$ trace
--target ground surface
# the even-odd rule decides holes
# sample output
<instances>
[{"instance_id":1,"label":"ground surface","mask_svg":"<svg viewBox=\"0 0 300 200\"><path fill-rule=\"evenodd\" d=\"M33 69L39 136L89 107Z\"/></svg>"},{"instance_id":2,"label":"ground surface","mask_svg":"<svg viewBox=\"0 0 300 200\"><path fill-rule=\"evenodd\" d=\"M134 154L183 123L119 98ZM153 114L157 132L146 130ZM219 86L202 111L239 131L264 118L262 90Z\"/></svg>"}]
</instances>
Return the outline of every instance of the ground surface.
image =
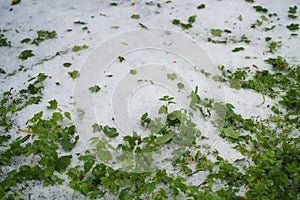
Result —
<instances>
[{"instance_id":1,"label":"ground surface","mask_svg":"<svg viewBox=\"0 0 300 200\"><path fill-rule=\"evenodd\" d=\"M68 126L74 124L78 127L79 140L70 153L58 148L58 156L73 155L73 160L66 170L81 164L77 157L89 148L89 139L96 135L91 127L95 123L104 126L116 127L120 135L111 141L112 146L118 146L123 137L136 130L143 138L152 134L140 126L140 116L147 111L152 118L160 116L156 113L166 103L157 100L165 95L174 96L176 104L169 104L169 112L179 109L189 109L191 100L187 97L198 84L200 98L209 98L231 104L235 107L234 112L245 119L259 117L266 120L272 114L271 107L279 101L280 97L273 98L260 92L230 84L216 81L221 73L217 67L223 65L229 70L241 69L251 77L259 70L275 70L264 60L281 56L292 66L300 64L300 53L299 25L296 29L286 27L299 24L299 10L289 12L291 7L300 7L299 1L262 1L229 0L179 1L84 1L22 1L13 6L9 0L1 2L0 13L0 28L3 39L0 47L1 93L12 89L15 99L20 95L17 91L27 87L29 79L43 73L47 75L47 80L43 81L41 90L34 94L43 96L39 103L27 106L12 114L13 125L7 131L2 120L2 132L11 135L10 141L27 135L27 131L36 133L26 126L35 113L43 111L46 118L52 115L52 109L48 102L55 100L53 107L72 119L66 122ZM85 199L89 191L83 186L76 192L68 186L70 179L64 172L55 174L66 180L62 185L56 184L46 187L39 181L27 181L11 186L11 192L24 188L19 194L24 199ZM210 152L217 150L221 157L230 163L247 156L232 147L236 146L230 139L219 137L220 129L210 122L218 118L213 113L212 120L195 119L197 128L208 141L203 143L210 146ZM209 172L204 170L199 173L190 173L163 161L164 157L153 162L153 166L174 176L181 175L187 185L198 185L204 182ZM7 173L24 165L35 163L35 158L19 155L12 158L13 163L7 164L2 163L0 181L6 180ZM184 164L194 172L197 168L196 158L192 156L198 150L195 145L189 148L193 152ZM236 194L244 197L247 190L242 183ZM221 181L211 188L212 193L225 185ZM166 148L162 154L169 158L173 156L172 150ZM117 199L121 197L108 193L102 198ZM107 161L108 165L115 169L121 165ZM158 198L150 192L149 196L141 196L142 199ZM80 109L88 116L81 122ZM32 56L21 55L32 49ZM199 55L200 62L195 63L193 59ZM97 187L113 190L108 186L102 185ZM1 152L5 152L8 147L3 145ZM205 76L203 72L210 72L211 76ZM142 168L141 172L154 170ZM192 56L199 47L199 54ZM169 44L168 36L174 38ZM296 126L295 134L300 133ZM180 40L188 42L181 45ZM32 136L27 142L33 142ZM159 38L159 33L166 34ZM150 36L158 32L158 36ZM153 193L159 193L157 188ZM211 157L212 163L216 159Z\"/></svg>"}]
</instances>

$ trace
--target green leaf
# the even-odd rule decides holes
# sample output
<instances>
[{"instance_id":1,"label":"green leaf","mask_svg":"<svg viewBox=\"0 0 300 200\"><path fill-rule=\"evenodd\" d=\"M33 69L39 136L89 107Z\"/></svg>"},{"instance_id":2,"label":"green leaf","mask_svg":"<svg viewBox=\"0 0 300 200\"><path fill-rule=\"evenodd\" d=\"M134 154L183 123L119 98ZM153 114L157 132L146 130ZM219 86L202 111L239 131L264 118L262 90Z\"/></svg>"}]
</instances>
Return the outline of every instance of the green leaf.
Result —
<instances>
[{"instance_id":1,"label":"green leaf","mask_svg":"<svg viewBox=\"0 0 300 200\"><path fill-rule=\"evenodd\" d=\"M158 114L167 114L168 113L168 109L167 106L161 106L159 109Z\"/></svg>"},{"instance_id":2,"label":"green leaf","mask_svg":"<svg viewBox=\"0 0 300 200\"><path fill-rule=\"evenodd\" d=\"M105 135L111 138L117 137L119 134L117 133L117 129L113 127L110 127L106 125L105 127L104 125L103 131Z\"/></svg>"},{"instance_id":3,"label":"green leaf","mask_svg":"<svg viewBox=\"0 0 300 200\"><path fill-rule=\"evenodd\" d=\"M140 17L140 15L138 14L134 14L130 17L133 19L139 19Z\"/></svg>"},{"instance_id":4,"label":"green leaf","mask_svg":"<svg viewBox=\"0 0 300 200\"><path fill-rule=\"evenodd\" d=\"M160 144L164 144L170 141L175 135L175 133L173 132L171 132L162 136L157 137L156 140L157 144L162 145Z\"/></svg>"},{"instance_id":5,"label":"green leaf","mask_svg":"<svg viewBox=\"0 0 300 200\"><path fill-rule=\"evenodd\" d=\"M205 8L205 4L200 4L202 5L197 6L197 9L204 9Z\"/></svg>"},{"instance_id":6,"label":"green leaf","mask_svg":"<svg viewBox=\"0 0 300 200\"><path fill-rule=\"evenodd\" d=\"M278 58L270 58L264 61L267 63L271 65L272 65L274 70L284 71L289 69L289 65L285 59L284 59L280 56L276 57Z\"/></svg>"},{"instance_id":7,"label":"green leaf","mask_svg":"<svg viewBox=\"0 0 300 200\"><path fill-rule=\"evenodd\" d=\"M114 2L112 2L108 5L113 6L117 6L118 4Z\"/></svg>"},{"instance_id":8,"label":"green leaf","mask_svg":"<svg viewBox=\"0 0 300 200\"><path fill-rule=\"evenodd\" d=\"M212 35L221 37L222 36L223 30L217 29L212 29L210 30Z\"/></svg>"},{"instance_id":9,"label":"green leaf","mask_svg":"<svg viewBox=\"0 0 300 200\"><path fill-rule=\"evenodd\" d=\"M243 19L242 15L239 15L238 18L239 21L242 21Z\"/></svg>"},{"instance_id":10,"label":"green leaf","mask_svg":"<svg viewBox=\"0 0 300 200\"><path fill-rule=\"evenodd\" d=\"M168 79L172 80L172 81L176 79L177 77L178 76L174 73L170 74L171 73L167 73L167 75Z\"/></svg>"},{"instance_id":11,"label":"green leaf","mask_svg":"<svg viewBox=\"0 0 300 200\"><path fill-rule=\"evenodd\" d=\"M297 12L297 6L293 6L295 7L289 7L289 9L288 13L292 14L296 14Z\"/></svg>"},{"instance_id":12,"label":"green leaf","mask_svg":"<svg viewBox=\"0 0 300 200\"><path fill-rule=\"evenodd\" d=\"M192 15L194 16L190 16L188 19L188 23L187 24L183 23L179 20L178 19L174 19L172 22L172 24L176 25L181 26L182 29L188 29L192 28L192 24L195 22L196 16L197 15Z\"/></svg>"},{"instance_id":13,"label":"green leaf","mask_svg":"<svg viewBox=\"0 0 300 200\"><path fill-rule=\"evenodd\" d=\"M246 48L242 47L237 47L233 49L232 52L237 52L242 51Z\"/></svg>"},{"instance_id":14,"label":"green leaf","mask_svg":"<svg viewBox=\"0 0 300 200\"><path fill-rule=\"evenodd\" d=\"M223 81L225 80L223 76L217 75L213 75L212 78L213 80L222 82Z\"/></svg>"},{"instance_id":15,"label":"green leaf","mask_svg":"<svg viewBox=\"0 0 300 200\"><path fill-rule=\"evenodd\" d=\"M102 89L97 85L94 86L89 88L90 92L92 93L96 93L100 91Z\"/></svg>"},{"instance_id":16,"label":"green leaf","mask_svg":"<svg viewBox=\"0 0 300 200\"><path fill-rule=\"evenodd\" d=\"M81 48L82 47L78 46L75 45L72 49L73 52L77 52L81 50Z\"/></svg>"},{"instance_id":17,"label":"green leaf","mask_svg":"<svg viewBox=\"0 0 300 200\"><path fill-rule=\"evenodd\" d=\"M181 22L179 21L181 20L175 19L172 21L172 24L176 25L180 25Z\"/></svg>"},{"instance_id":18,"label":"green leaf","mask_svg":"<svg viewBox=\"0 0 300 200\"><path fill-rule=\"evenodd\" d=\"M299 16L294 15L297 13L297 6L293 6L295 7L289 7L289 9L288 14L289 12L288 17L292 19L295 19Z\"/></svg>"},{"instance_id":19,"label":"green leaf","mask_svg":"<svg viewBox=\"0 0 300 200\"><path fill-rule=\"evenodd\" d=\"M118 56L119 61L121 64L124 60L125 62L125 58L121 56Z\"/></svg>"},{"instance_id":20,"label":"green leaf","mask_svg":"<svg viewBox=\"0 0 300 200\"><path fill-rule=\"evenodd\" d=\"M217 102L214 104L214 108L219 116L222 118L225 118L226 116L226 105L225 105L222 103Z\"/></svg>"},{"instance_id":21,"label":"green leaf","mask_svg":"<svg viewBox=\"0 0 300 200\"><path fill-rule=\"evenodd\" d=\"M40 88L35 86L34 84L30 84L28 87L28 90L30 94L37 94L40 90Z\"/></svg>"},{"instance_id":22,"label":"green leaf","mask_svg":"<svg viewBox=\"0 0 300 200\"><path fill-rule=\"evenodd\" d=\"M59 112L56 112L52 113L52 120L57 121L55 122L62 121L63 121L63 117L61 113Z\"/></svg>"},{"instance_id":23,"label":"green leaf","mask_svg":"<svg viewBox=\"0 0 300 200\"><path fill-rule=\"evenodd\" d=\"M192 108L194 108L196 104L200 101L200 98L198 94L197 95L198 90L198 86L196 86L195 91L192 91L189 97L191 98L190 103L189 107L190 106Z\"/></svg>"},{"instance_id":24,"label":"green leaf","mask_svg":"<svg viewBox=\"0 0 300 200\"><path fill-rule=\"evenodd\" d=\"M145 29L148 29L144 24L140 23L139 24L140 26Z\"/></svg>"},{"instance_id":25,"label":"green leaf","mask_svg":"<svg viewBox=\"0 0 300 200\"><path fill-rule=\"evenodd\" d=\"M89 194L90 188L90 187L88 183L87 182L83 182L81 186L81 192L85 195L87 196L88 192Z\"/></svg>"},{"instance_id":26,"label":"green leaf","mask_svg":"<svg viewBox=\"0 0 300 200\"><path fill-rule=\"evenodd\" d=\"M29 121L32 123L35 123L39 121L42 117L43 115L43 111L40 112L35 114L34 115Z\"/></svg>"},{"instance_id":27,"label":"green leaf","mask_svg":"<svg viewBox=\"0 0 300 200\"><path fill-rule=\"evenodd\" d=\"M203 68L202 70L201 68L200 73L207 77L210 77L212 75L208 72L206 72Z\"/></svg>"},{"instance_id":28,"label":"green leaf","mask_svg":"<svg viewBox=\"0 0 300 200\"><path fill-rule=\"evenodd\" d=\"M152 119L148 118L148 113L144 113L141 117L141 125L144 127L150 124L151 120Z\"/></svg>"},{"instance_id":29,"label":"green leaf","mask_svg":"<svg viewBox=\"0 0 300 200\"><path fill-rule=\"evenodd\" d=\"M54 164L54 169L57 171L62 172L66 170L67 166L71 163L72 155L68 155L70 156L62 156L55 161Z\"/></svg>"},{"instance_id":30,"label":"green leaf","mask_svg":"<svg viewBox=\"0 0 300 200\"><path fill-rule=\"evenodd\" d=\"M92 126L93 130L93 133L97 132L101 132L103 130L102 126L96 123L95 122Z\"/></svg>"},{"instance_id":31,"label":"green leaf","mask_svg":"<svg viewBox=\"0 0 300 200\"><path fill-rule=\"evenodd\" d=\"M87 23L80 21L75 21L74 24L84 25L88 24Z\"/></svg>"},{"instance_id":32,"label":"green leaf","mask_svg":"<svg viewBox=\"0 0 300 200\"><path fill-rule=\"evenodd\" d=\"M171 100L174 100L174 97L171 97L167 95L164 96L158 100L162 101L167 102L168 106L170 104L177 104Z\"/></svg>"},{"instance_id":33,"label":"green leaf","mask_svg":"<svg viewBox=\"0 0 300 200\"><path fill-rule=\"evenodd\" d=\"M137 74L137 71L133 69L130 69L130 74L134 75Z\"/></svg>"},{"instance_id":34,"label":"green leaf","mask_svg":"<svg viewBox=\"0 0 300 200\"><path fill-rule=\"evenodd\" d=\"M36 44L34 45L39 46L39 44L47 39L52 39L56 37L57 36L56 31L46 31L41 30L37 31L37 33L38 37L34 39L33 40L31 44Z\"/></svg>"},{"instance_id":35,"label":"green leaf","mask_svg":"<svg viewBox=\"0 0 300 200\"><path fill-rule=\"evenodd\" d=\"M190 24L193 24L195 21L197 16L196 15L192 15L194 16L190 16L188 19L188 23Z\"/></svg>"},{"instance_id":36,"label":"green leaf","mask_svg":"<svg viewBox=\"0 0 300 200\"><path fill-rule=\"evenodd\" d=\"M298 16L290 14L289 13L288 18L293 19L299 18L298 17Z\"/></svg>"},{"instance_id":37,"label":"green leaf","mask_svg":"<svg viewBox=\"0 0 300 200\"><path fill-rule=\"evenodd\" d=\"M271 37L267 37L266 36L265 41L267 41L267 42L272 40L272 38Z\"/></svg>"},{"instance_id":38,"label":"green leaf","mask_svg":"<svg viewBox=\"0 0 300 200\"><path fill-rule=\"evenodd\" d=\"M82 49L86 49L90 47L89 46L85 44L81 46Z\"/></svg>"},{"instance_id":39,"label":"green leaf","mask_svg":"<svg viewBox=\"0 0 300 200\"><path fill-rule=\"evenodd\" d=\"M279 116L274 116L272 115L269 117L270 121L274 122L278 122L281 121L281 117Z\"/></svg>"},{"instance_id":40,"label":"green leaf","mask_svg":"<svg viewBox=\"0 0 300 200\"><path fill-rule=\"evenodd\" d=\"M79 160L84 161L84 169L85 173L89 171L90 171L90 170L93 166L95 163L95 156L93 155L83 155L79 157Z\"/></svg>"},{"instance_id":41,"label":"green leaf","mask_svg":"<svg viewBox=\"0 0 300 200\"><path fill-rule=\"evenodd\" d=\"M97 152L100 159L101 160L105 162L106 160L106 162L112 160L112 155L109 151L101 149L97 149Z\"/></svg>"},{"instance_id":42,"label":"green leaf","mask_svg":"<svg viewBox=\"0 0 300 200\"><path fill-rule=\"evenodd\" d=\"M70 112L64 112L64 116L68 119L71 120L71 116Z\"/></svg>"},{"instance_id":43,"label":"green leaf","mask_svg":"<svg viewBox=\"0 0 300 200\"><path fill-rule=\"evenodd\" d=\"M11 47L11 42L9 41L8 40L5 36L4 34L0 34L0 47L4 46Z\"/></svg>"},{"instance_id":44,"label":"green leaf","mask_svg":"<svg viewBox=\"0 0 300 200\"><path fill-rule=\"evenodd\" d=\"M52 167L47 167L44 171L46 176L51 177L52 177L52 176L54 172L54 168Z\"/></svg>"},{"instance_id":45,"label":"green leaf","mask_svg":"<svg viewBox=\"0 0 300 200\"><path fill-rule=\"evenodd\" d=\"M73 52L77 52L81 50L89 48L89 46L85 44L81 46L74 45L76 46L73 46L72 50Z\"/></svg>"},{"instance_id":46,"label":"green leaf","mask_svg":"<svg viewBox=\"0 0 300 200\"><path fill-rule=\"evenodd\" d=\"M64 63L63 66L67 68L71 66L73 64L71 63Z\"/></svg>"},{"instance_id":47,"label":"green leaf","mask_svg":"<svg viewBox=\"0 0 300 200\"><path fill-rule=\"evenodd\" d=\"M34 53L33 55L32 50L25 50L23 51L22 51L18 57L19 58L25 60L29 58L30 57L34 56Z\"/></svg>"},{"instance_id":48,"label":"green leaf","mask_svg":"<svg viewBox=\"0 0 300 200\"><path fill-rule=\"evenodd\" d=\"M231 88L240 89L242 86L242 84L239 79L233 78L235 79L231 79L229 80L230 86Z\"/></svg>"},{"instance_id":49,"label":"green leaf","mask_svg":"<svg viewBox=\"0 0 300 200\"><path fill-rule=\"evenodd\" d=\"M148 113L144 113L141 117L141 120L146 120L148 117Z\"/></svg>"},{"instance_id":50,"label":"green leaf","mask_svg":"<svg viewBox=\"0 0 300 200\"><path fill-rule=\"evenodd\" d=\"M43 82L43 81L47 79L49 77L47 75L43 73L39 73L39 75L37 77L37 81L34 82L34 84Z\"/></svg>"},{"instance_id":51,"label":"green leaf","mask_svg":"<svg viewBox=\"0 0 300 200\"><path fill-rule=\"evenodd\" d=\"M232 127L228 127L224 129L222 130L224 131L222 131L225 136L230 138L237 139L238 139L239 135L239 133L235 132L234 131Z\"/></svg>"},{"instance_id":52,"label":"green leaf","mask_svg":"<svg viewBox=\"0 0 300 200\"><path fill-rule=\"evenodd\" d=\"M11 0L11 5L16 5L20 3L22 1L20 0Z\"/></svg>"},{"instance_id":53,"label":"green leaf","mask_svg":"<svg viewBox=\"0 0 300 200\"><path fill-rule=\"evenodd\" d=\"M184 84L181 82L177 83L178 90L179 89L183 89L184 88Z\"/></svg>"},{"instance_id":54,"label":"green leaf","mask_svg":"<svg viewBox=\"0 0 300 200\"><path fill-rule=\"evenodd\" d=\"M261 19L264 21L268 21L267 17L263 15L262 14Z\"/></svg>"},{"instance_id":55,"label":"green leaf","mask_svg":"<svg viewBox=\"0 0 300 200\"><path fill-rule=\"evenodd\" d=\"M226 44L227 42L227 40L213 40L212 38L208 38L208 42L211 42L215 44Z\"/></svg>"},{"instance_id":56,"label":"green leaf","mask_svg":"<svg viewBox=\"0 0 300 200\"><path fill-rule=\"evenodd\" d=\"M268 11L268 9L264 8L261 6L253 6L254 9L258 12L267 13Z\"/></svg>"},{"instance_id":57,"label":"green leaf","mask_svg":"<svg viewBox=\"0 0 300 200\"><path fill-rule=\"evenodd\" d=\"M291 24L286 26L290 31L294 31L299 30L299 24L297 24L291 23Z\"/></svg>"},{"instance_id":58,"label":"green leaf","mask_svg":"<svg viewBox=\"0 0 300 200\"><path fill-rule=\"evenodd\" d=\"M186 24L182 23L180 24L182 29L188 29L192 28L192 24L188 24L190 23Z\"/></svg>"},{"instance_id":59,"label":"green leaf","mask_svg":"<svg viewBox=\"0 0 300 200\"><path fill-rule=\"evenodd\" d=\"M47 109L53 109L53 110L57 108L57 102L54 98L52 101L51 99L48 103L51 105L47 106Z\"/></svg>"},{"instance_id":60,"label":"green leaf","mask_svg":"<svg viewBox=\"0 0 300 200\"><path fill-rule=\"evenodd\" d=\"M79 77L80 75L80 73L76 70L71 71L73 72L68 72L68 73L72 79L75 79Z\"/></svg>"},{"instance_id":61,"label":"green leaf","mask_svg":"<svg viewBox=\"0 0 300 200\"><path fill-rule=\"evenodd\" d=\"M167 115L167 120L172 121L179 120L180 121L182 117L182 112L180 110L176 110L171 113Z\"/></svg>"},{"instance_id":62,"label":"green leaf","mask_svg":"<svg viewBox=\"0 0 300 200\"><path fill-rule=\"evenodd\" d=\"M0 69L0 73L2 74L6 74L6 73L1 67Z\"/></svg>"},{"instance_id":63,"label":"green leaf","mask_svg":"<svg viewBox=\"0 0 300 200\"><path fill-rule=\"evenodd\" d=\"M64 138L61 140L61 144L64 151L69 152L73 149L73 145L72 144L68 139Z\"/></svg>"}]
</instances>

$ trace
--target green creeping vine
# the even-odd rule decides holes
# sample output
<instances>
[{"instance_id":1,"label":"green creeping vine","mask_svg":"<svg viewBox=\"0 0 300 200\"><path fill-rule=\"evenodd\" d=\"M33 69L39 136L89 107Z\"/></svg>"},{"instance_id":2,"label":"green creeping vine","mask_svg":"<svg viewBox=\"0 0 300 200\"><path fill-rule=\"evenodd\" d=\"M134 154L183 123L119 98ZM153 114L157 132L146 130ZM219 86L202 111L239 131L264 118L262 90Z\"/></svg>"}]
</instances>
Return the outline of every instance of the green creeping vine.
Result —
<instances>
[{"instance_id":1,"label":"green creeping vine","mask_svg":"<svg viewBox=\"0 0 300 200\"><path fill-rule=\"evenodd\" d=\"M58 150L62 150L66 152L70 152L76 144L79 138L75 134L75 125L67 126L62 124L64 116L58 112L52 113L51 119L42 119L43 112L40 112L35 114L33 118L29 120L30 124L28 128L32 133L32 141L28 142L24 141L22 138L18 138L11 143L5 151L0 154L0 167L11 165L18 165L14 160L17 156L25 156L30 160L29 163L18 166L17 169L11 171L6 174L1 176L0 193L0 198L13 199L19 196L18 191L14 191L13 188L18 184L25 184L26 182L31 180L42 181L44 186L57 184L61 184L65 181L59 177L57 173L63 173L71 162L72 154L63 156L58 155Z\"/></svg>"},{"instance_id":2,"label":"green creeping vine","mask_svg":"<svg viewBox=\"0 0 300 200\"><path fill-rule=\"evenodd\" d=\"M266 70L260 71L256 71L252 78L249 78L247 73L243 70L239 69L234 72L224 69L224 66L219 66L222 76L212 77L220 81L229 82L230 87L237 89L242 88L255 90L257 92L270 97L279 99L271 109L274 113L267 119L261 119L257 118L251 119L244 119L239 115L235 114L232 109L227 109L225 121L225 126L221 133L221 137L226 137L231 142L236 144L236 148L254 162L254 165L244 168L246 173L238 179L242 180L241 185L246 185L248 190L246 197L250 199L295 199L299 198L300 184L300 171L299 167L300 161L300 151L299 145L300 139L299 135L300 113L300 66L289 66L287 62L281 57L267 59L266 62L273 66L274 74ZM234 133L248 133L239 135Z\"/></svg>"},{"instance_id":3,"label":"green creeping vine","mask_svg":"<svg viewBox=\"0 0 300 200\"><path fill-rule=\"evenodd\" d=\"M50 100L47 109L52 112L48 118L43 111L36 113L28 122L27 128L28 134L25 138L19 137L13 140L10 133L16 125L14 120L19 111L26 107L40 102L42 98L43 82L47 79L47 75L41 74L29 80L28 87L17 92L12 89L2 94L0 107L1 111L0 160L0 199L23 199L26 195L23 190L17 190L18 187L25 188L28 181L39 181L34 184L42 184L46 187L50 185L61 184L66 181L73 190L91 199L100 198L109 195L121 200L140 199L234 199L238 200L257 199L300 199L300 145L299 128L300 104L299 83L300 75L299 66L291 66L281 57L265 60L273 66L273 72L257 70L251 78L244 69L239 69L233 72L220 65L221 76L212 76L213 79L227 83L234 89L251 89L266 96L276 99L276 103L269 108L273 113L266 119L254 116L247 119L236 113L233 105L222 102L216 102L212 99L202 98L198 95L198 86L190 95L190 106L194 115L199 115L216 127L218 136L232 144L235 150L239 151L243 157L230 162L221 157L218 151L205 144L206 139L188 117L187 113L180 110L169 112L169 105L176 103L173 97L164 96L158 100L165 102L158 111L162 118L151 119L147 112L141 118L141 126L152 133L147 137L142 137L137 133L123 138L123 143L111 148L128 152L145 153L159 150L180 138L190 137L189 133L193 132L193 138L181 155L175 156L167 170L161 169L141 173L127 172L109 167L105 162L113 157L108 152L110 141L120 136L116 128L94 124L93 131L102 134L101 138L93 138L92 142L97 146L96 151L92 149L80 154L75 154L73 150L79 138L76 134L76 127L72 124L70 113L59 111L56 100ZM191 177L204 180L192 186L188 181ZM17 157L26 158L26 162L18 166ZM204 177L200 173L207 173ZM74 160L79 160L75 165Z\"/></svg>"},{"instance_id":4,"label":"green creeping vine","mask_svg":"<svg viewBox=\"0 0 300 200\"><path fill-rule=\"evenodd\" d=\"M33 104L37 104L41 101L42 97L42 92L44 88L43 82L49 77L45 73L40 73L39 75L35 77L28 80L28 85L26 89L23 89L17 92L11 88L10 90L3 93L0 100L0 126L4 128L4 132L6 132L6 133L11 129L14 124L14 119L19 111L20 111L26 107ZM4 137L1 134L0 138Z\"/></svg>"},{"instance_id":5,"label":"green creeping vine","mask_svg":"<svg viewBox=\"0 0 300 200\"><path fill-rule=\"evenodd\" d=\"M78 140L78 136L75 136L75 125L65 126L63 123L64 117L70 119L70 115L66 112L63 116L60 112L53 112L50 119L42 119L43 112L36 113L32 119L28 120L29 124L26 130L18 129L24 132L28 132L26 137L18 137L14 140L11 140L10 130L16 126L15 119L19 111L33 104L37 104L42 100L44 87L43 82L49 77L41 72L39 75L28 80L28 87L17 92L12 89L2 94L0 109L1 110L0 121L1 130L0 141L0 169L1 173L0 180L0 198L11 199L17 199L21 193L12 189L18 184L24 184L30 180L39 180L43 181L45 186L64 182L54 173L59 172L63 172L71 161L72 155L63 156L59 156L57 150L61 149L66 152L70 152ZM16 158L21 156L30 159L29 163L23 163L19 167L16 162ZM6 166L16 166L16 169L4 173ZM31 142L26 141L32 136Z\"/></svg>"}]
</instances>

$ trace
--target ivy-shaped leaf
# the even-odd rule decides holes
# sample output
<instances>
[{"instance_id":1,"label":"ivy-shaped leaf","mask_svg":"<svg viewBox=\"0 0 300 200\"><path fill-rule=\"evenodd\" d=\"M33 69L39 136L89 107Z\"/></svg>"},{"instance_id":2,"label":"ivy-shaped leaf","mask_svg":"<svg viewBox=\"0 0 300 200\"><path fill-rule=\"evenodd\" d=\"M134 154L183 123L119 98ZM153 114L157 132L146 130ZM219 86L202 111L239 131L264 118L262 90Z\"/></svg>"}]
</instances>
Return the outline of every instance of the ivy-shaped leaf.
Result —
<instances>
[{"instance_id":1,"label":"ivy-shaped leaf","mask_svg":"<svg viewBox=\"0 0 300 200\"><path fill-rule=\"evenodd\" d=\"M80 75L79 71L75 70L71 71L73 72L68 72L68 73L72 79L75 79L79 77Z\"/></svg>"},{"instance_id":2,"label":"ivy-shaped leaf","mask_svg":"<svg viewBox=\"0 0 300 200\"><path fill-rule=\"evenodd\" d=\"M232 52L237 52L242 51L246 48L242 47L237 47L233 49Z\"/></svg>"},{"instance_id":3,"label":"ivy-shaped leaf","mask_svg":"<svg viewBox=\"0 0 300 200\"><path fill-rule=\"evenodd\" d=\"M94 86L89 88L89 91L92 93L96 93L100 91L102 89L97 85Z\"/></svg>"},{"instance_id":4,"label":"ivy-shaped leaf","mask_svg":"<svg viewBox=\"0 0 300 200\"><path fill-rule=\"evenodd\" d=\"M9 41L8 40L5 36L4 34L0 34L0 47L5 46L11 47L11 42Z\"/></svg>"},{"instance_id":5,"label":"ivy-shaped leaf","mask_svg":"<svg viewBox=\"0 0 300 200\"><path fill-rule=\"evenodd\" d=\"M81 192L85 195L87 196L88 192L89 194L90 188L90 187L88 183L87 182L83 182L81 186Z\"/></svg>"},{"instance_id":6,"label":"ivy-shaped leaf","mask_svg":"<svg viewBox=\"0 0 300 200\"><path fill-rule=\"evenodd\" d=\"M174 132L170 132L170 133L164 135L156 138L156 140L157 144L162 145L160 144L164 144L170 141L175 135L175 134Z\"/></svg>"},{"instance_id":7,"label":"ivy-shaped leaf","mask_svg":"<svg viewBox=\"0 0 300 200\"><path fill-rule=\"evenodd\" d=\"M92 126L93 130L93 133L97 132L101 132L103 129L104 128L100 125L96 123L95 122Z\"/></svg>"},{"instance_id":8,"label":"ivy-shaped leaf","mask_svg":"<svg viewBox=\"0 0 300 200\"><path fill-rule=\"evenodd\" d=\"M54 169L57 171L62 172L66 170L67 166L71 163L72 155L68 155L70 156L62 156L57 159L54 163Z\"/></svg>"},{"instance_id":9,"label":"ivy-shaped leaf","mask_svg":"<svg viewBox=\"0 0 300 200\"><path fill-rule=\"evenodd\" d=\"M121 63L125 61L125 58L121 56L118 56L118 59L120 63Z\"/></svg>"},{"instance_id":10,"label":"ivy-shaped leaf","mask_svg":"<svg viewBox=\"0 0 300 200\"><path fill-rule=\"evenodd\" d=\"M105 162L112 160L112 154L107 150L101 149L97 149L97 152L100 159Z\"/></svg>"},{"instance_id":11,"label":"ivy-shaped leaf","mask_svg":"<svg viewBox=\"0 0 300 200\"><path fill-rule=\"evenodd\" d=\"M137 71L133 69L131 69L130 72L131 75L136 75L137 73Z\"/></svg>"},{"instance_id":12,"label":"ivy-shaped leaf","mask_svg":"<svg viewBox=\"0 0 300 200\"><path fill-rule=\"evenodd\" d=\"M235 132L232 127L228 127L224 129L222 130L224 131L222 131L226 137L233 138L234 139L238 139L239 135L239 133Z\"/></svg>"},{"instance_id":13,"label":"ivy-shaped leaf","mask_svg":"<svg viewBox=\"0 0 300 200\"><path fill-rule=\"evenodd\" d=\"M212 35L220 37L222 36L223 30L219 29L212 29L210 30Z\"/></svg>"},{"instance_id":14,"label":"ivy-shaped leaf","mask_svg":"<svg viewBox=\"0 0 300 200\"><path fill-rule=\"evenodd\" d=\"M57 108L57 101L54 99L48 102L49 104L49 106L47 106L47 109L53 109L53 110Z\"/></svg>"},{"instance_id":15,"label":"ivy-shaped leaf","mask_svg":"<svg viewBox=\"0 0 300 200\"><path fill-rule=\"evenodd\" d=\"M73 46L72 50L73 52L77 52L81 50L89 48L89 46L85 44L81 46L74 45L76 46Z\"/></svg>"},{"instance_id":16,"label":"ivy-shaped leaf","mask_svg":"<svg viewBox=\"0 0 300 200\"><path fill-rule=\"evenodd\" d=\"M19 55L18 58L25 60L35 55L32 53L32 50L26 50L22 51Z\"/></svg>"},{"instance_id":17,"label":"ivy-shaped leaf","mask_svg":"<svg viewBox=\"0 0 300 200\"><path fill-rule=\"evenodd\" d=\"M176 79L177 77L178 76L174 73L170 74L172 73L167 73L167 75L168 79L172 80L172 81Z\"/></svg>"},{"instance_id":18,"label":"ivy-shaped leaf","mask_svg":"<svg viewBox=\"0 0 300 200\"><path fill-rule=\"evenodd\" d=\"M159 109L158 114L167 114L168 112L168 107L164 105L165 106L161 106Z\"/></svg>"},{"instance_id":19,"label":"ivy-shaped leaf","mask_svg":"<svg viewBox=\"0 0 300 200\"><path fill-rule=\"evenodd\" d=\"M64 151L69 152L73 149L73 145L68 139L64 138L61 140L61 144Z\"/></svg>"},{"instance_id":20,"label":"ivy-shaped leaf","mask_svg":"<svg viewBox=\"0 0 300 200\"><path fill-rule=\"evenodd\" d=\"M181 82L177 83L178 90L179 88L180 90L184 88L184 84Z\"/></svg>"},{"instance_id":21,"label":"ivy-shaped leaf","mask_svg":"<svg viewBox=\"0 0 300 200\"><path fill-rule=\"evenodd\" d=\"M71 116L70 112L64 112L64 116L68 119L71 120Z\"/></svg>"},{"instance_id":22,"label":"ivy-shaped leaf","mask_svg":"<svg viewBox=\"0 0 300 200\"><path fill-rule=\"evenodd\" d=\"M113 127L110 127L106 125L105 127L104 125L103 131L105 135L111 138L117 137L119 134L117 133L117 129Z\"/></svg>"},{"instance_id":23,"label":"ivy-shaped leaf","mask_svg":"<svg viewBox=\"0 0 300 200\"><path fill-rule=\"evenodd\" d=\"M197 6L197 9L204 9L205 8L205 4L200 4L202 5Z\"/></svg>"}]
</instances>

